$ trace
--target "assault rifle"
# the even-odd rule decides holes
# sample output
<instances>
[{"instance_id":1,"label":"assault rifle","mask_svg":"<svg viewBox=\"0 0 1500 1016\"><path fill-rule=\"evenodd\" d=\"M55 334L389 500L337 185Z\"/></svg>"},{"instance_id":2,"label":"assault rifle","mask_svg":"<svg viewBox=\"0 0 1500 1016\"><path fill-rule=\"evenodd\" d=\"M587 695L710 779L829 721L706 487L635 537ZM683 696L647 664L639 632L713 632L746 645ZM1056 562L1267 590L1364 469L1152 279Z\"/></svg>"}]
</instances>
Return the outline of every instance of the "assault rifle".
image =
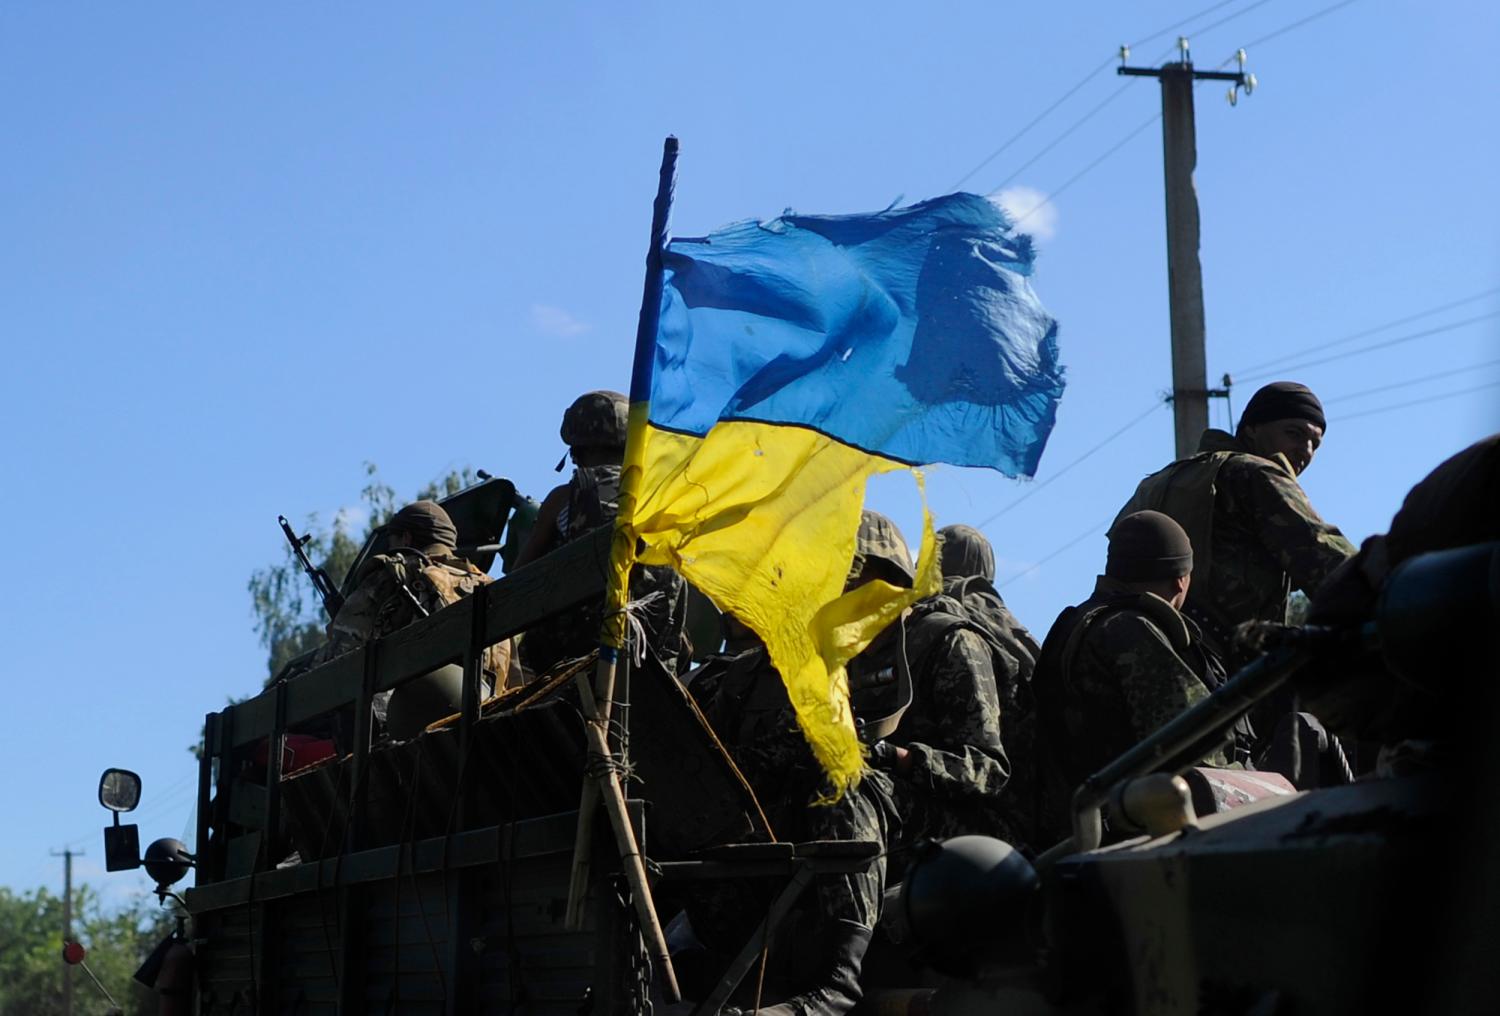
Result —
<instances>
[{"instance_id":1,"label":"assault rifle","mask_svg":"<svg viewBox=\"0 0 1500 1016\"><path fill-rule=\"evenodd\" d=\"M298 538L284 516L277 516L282 530L301 566L311 580L322 600L325 611L331 620L340 611L344 604L344 599L324 569L315 567L306 554L304 547L311 537L311 533Z\"/></svg>"}]
</instances>

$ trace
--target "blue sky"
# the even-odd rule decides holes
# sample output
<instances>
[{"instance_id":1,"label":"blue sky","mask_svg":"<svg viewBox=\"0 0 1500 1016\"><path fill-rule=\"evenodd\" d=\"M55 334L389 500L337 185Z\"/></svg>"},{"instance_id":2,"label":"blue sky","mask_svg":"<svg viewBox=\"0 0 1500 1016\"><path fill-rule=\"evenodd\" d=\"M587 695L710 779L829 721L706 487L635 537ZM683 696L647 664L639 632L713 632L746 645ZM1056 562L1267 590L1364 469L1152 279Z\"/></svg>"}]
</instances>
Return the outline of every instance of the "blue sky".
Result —
<instances>
[{"instance_id":1,"label":"blue sky","mask_svg":"<svg viewBox=\"0 0 1500 1016\"><path fill-rule=\"evenodd\" d=\"M1041 636L1060 608L1086 595L1103 556L1103 525L1141 477L1171 458L1170 412L1150 409L1169 384L1160 132L1158 86L1139 79L1032 163L1033 157L1124 84L1106 64L1120 42L1138 42L1213 3L939 4L865 3L428 5L6 5L0 12L0 131L7 155L0 181L3 452L13 577L0 592L7 705L0 881L20 888L61 882L52 848L85 848L79 875L101 884L95 779L105 765L128 764L144 775L143 836L180 835L189 822L192 741L205 712L259 686L264 655L252 632L246 577L281 554L276 514L329 516L356 501L367 459L403 494L453 466L484 467L539 495L554 481L560 409L583 389L626 386L657 160L667 132L683 140L674 226L690 236L742 217L867 211L943 193L1080 80L1078 93L964 183L982 194L1008 180L1013 205L1057 195L1027 222L1038 238L1037 292L1058 319L1069 386L1034 484L975 470L932 468L927 491L938 522L988 522L1010 605ZM1329 349L1312 360L1439 327L1443 331L1276 375L1305 380L1329 402L1329 438L1303 481L1316 507L1355 539L1384 529L1407 488L1443 458L1500 425L1500 387L1392 408L1500 381L1497 273L1496 103L1490 69L1500 10L1484 3L1395 4L1361 0L1249 48L1260 89L1231 110L1218 84L1198 87L1198 137L1210 375L1237 374L1236 407L1254 390L1253 366L1462 300L1467 302ZM1328 5L1314 0L1229 0L1184 29L1203 67ZM915 537L919 512L909 477L883 477L871 496ZM1133 63L1161 62L1175 31L1136 47ZM1144 420L1071 470L1078 457L1145 412Z\"/></svg>"}]
</instances>

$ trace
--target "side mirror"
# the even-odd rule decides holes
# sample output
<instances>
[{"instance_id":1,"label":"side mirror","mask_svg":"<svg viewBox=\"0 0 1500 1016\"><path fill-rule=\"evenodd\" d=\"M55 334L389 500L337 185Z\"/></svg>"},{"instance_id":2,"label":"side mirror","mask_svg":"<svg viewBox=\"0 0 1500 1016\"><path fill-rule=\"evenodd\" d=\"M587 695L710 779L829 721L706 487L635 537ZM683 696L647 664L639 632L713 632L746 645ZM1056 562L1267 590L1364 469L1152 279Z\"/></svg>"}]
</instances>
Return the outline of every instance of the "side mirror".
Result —
<instances>
[{"instance_id":1,"label":"side mirror","mask_svg":"<svg viewBox=\"0 0 1500 1016\"><path fill-rule=\"evenodd\" d=\"M120 813L132 811L138 806L141 790L141 780L138 774L125 769L109 768L101 776L98 793L99 803L113 813L113 826L104 829L106 870L110 872L140 868L141 861L137 826L133 824L121 825L119 818Z\"/></svg>"},{"instance_id":2,"label":"side mirror","mask_svg":"<svg viewBox=\"0 0 1500 1016\"><path fill-rule=\"evenodd\" d=\"M141 780L138 774L124 769L111 768L104 771L100 780L98 794L99 803L107 809L118 814L132 811L138 806L141 792Z\"/></svg>"}]
</instances>

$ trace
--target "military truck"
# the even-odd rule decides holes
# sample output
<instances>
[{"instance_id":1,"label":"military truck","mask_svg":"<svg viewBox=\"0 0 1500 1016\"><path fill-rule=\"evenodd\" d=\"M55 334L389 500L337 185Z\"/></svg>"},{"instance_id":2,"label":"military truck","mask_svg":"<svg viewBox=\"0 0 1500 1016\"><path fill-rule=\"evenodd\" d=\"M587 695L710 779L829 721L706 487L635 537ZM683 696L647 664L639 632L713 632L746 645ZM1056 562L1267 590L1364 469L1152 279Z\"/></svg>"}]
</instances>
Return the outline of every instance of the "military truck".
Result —
<instances>
[{"instance_id":1,"label":"military truck","mask_svg":"<svg viewBox=\"0 0 1500 1016\"><path fill-rule=\"evenodd\" d=\"M582 788L590 775L573 678L590 660L573 661L502 697L481 702L478 659L486 646L602 595L609 534L603 529L388 637L207 717L199 771L197 856L157 843L149 851L164 882L194 868L182 901L191 918L192 998L196 1013L639 1013L673 1000L660 964L652 963L607 825L598 824L588 858L581 921L567 915ZM892 894L863 977L868 1008L881 1013L1247 1013L1364 1011L1390 999L1435 1000L1455 1012L1474 1000L1480 964L1463 965L1495 927L1494 910L1455 890L1455 871L1489 893L1495 889L1496 773L1423 773L1298 794L1245 794L1237 773L1191 773L1200 793L1182 779L1192 746L1218 734L1307 663L1374 651L1423 667L1423 647L1493 636L1500 618L1500 544L1418 557L1392 579L1378 619L1359 629L1298 629L1210 698L1085 782L1073 799L1073 837L1031 860L998 841L971 836L925 848ZM763 881L770 906L736 958L692 991L695 1013L713 1014L744 1000L766 943L817 873L862 870L880 847L866 842L769 843L753 796L680 684L647 657L623 666L614 746L628 762L629 815L661 900L682 887L713 880ZM372 738L371 698L452 663L464 668L462 708L405 742ZM307 766L295 750L328 715L353 713L353 744ZM133 834L112 833L112 856L132 860ZM1468 837L1464 850L1437 852L1456 829ZM1116 841L1103 844L1104 815ZM1457 973L1433 982L1430 969Z\"/></svg>"},{"instance_id":2,"label":"military truck","mask_svg":"<svg viewBox=\"0 0 1500 1016\"><path fill-rule=\"evenodd\" d=\"M196 1013L291 1012L641 1012L652 997L651 967L608 827L601 822L589 863L581 919L567 920L580 801L588 764L573 678L593 660L569 661L521 688L482 703L478 663L484 648L603 594L610 532L605 527L388 637L303 673L294 666L260 695L207 715L198 782L196 855L171 840L152 843L144 861L164 894L191 868L195 883L179 897L191 921ZM726 877L780 880L801 889L816 872L866 866L877 850L872 844L736 844L755 833L754 798L681 685L648 656L620 664L616 752L628 759L629 813L660 885ZM406 741L373 738L372 698L456 663L465 673L461 708ZM516 498L508 482L491 480L445 502L470 553L494 553ZM136 806L140 781L126 770L110 770L101 783L100 801L118 813ZM135 826L120 826L118 814L105 842L110 870L140 865ZM352 719L348 751L324 736L334 715Z\"/></svg>"}]
</instances>

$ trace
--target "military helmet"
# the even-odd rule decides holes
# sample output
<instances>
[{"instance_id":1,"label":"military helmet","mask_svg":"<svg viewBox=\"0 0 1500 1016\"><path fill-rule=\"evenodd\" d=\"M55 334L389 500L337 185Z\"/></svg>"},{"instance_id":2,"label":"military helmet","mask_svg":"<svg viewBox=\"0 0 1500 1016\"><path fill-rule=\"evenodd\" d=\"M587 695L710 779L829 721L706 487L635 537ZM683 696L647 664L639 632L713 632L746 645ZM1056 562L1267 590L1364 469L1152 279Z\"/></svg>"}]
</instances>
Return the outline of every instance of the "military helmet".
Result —
<instances>
[{"instance_id":1,"label":"military helmet","mask_svg":"<svg viewBox=\"0 0 1500 1016\"><path fill-rule=\"evenodd\" d=\"M866 509L862 514L856 537L855 553L851 568L851 580L863 570L867 561L878 561L895 574L889 577L898 584L911 585L915 579L915 569L905 542L895 523L882 514ZM897 574L904 582L894 579Z\"/></svg>"},{"instance_id":2,"label":"military helmet","mask_svg":"<svg viewBox=\"0 0 1500 1016\"><path fill-rule=\"evenodd\" d=\"M579 396L565 411L560 429L561 439L571 448L618 448L625 446L629 403L626 396L618 392L598 389Z\"/></svg>"},{"instance_id":3,"label":"military helmet","mask_svg":"<svg viewBox=\"0 0 1500 1016\"><path fill-rule=\"evenodd\" d=\"M396 739L405 740L418 736L430 724L460 711L462 704L464 668L456 664L448 664L401 684L392 692L387 705L387 722L390 733Z\"/></svg>"}]
</instances>

